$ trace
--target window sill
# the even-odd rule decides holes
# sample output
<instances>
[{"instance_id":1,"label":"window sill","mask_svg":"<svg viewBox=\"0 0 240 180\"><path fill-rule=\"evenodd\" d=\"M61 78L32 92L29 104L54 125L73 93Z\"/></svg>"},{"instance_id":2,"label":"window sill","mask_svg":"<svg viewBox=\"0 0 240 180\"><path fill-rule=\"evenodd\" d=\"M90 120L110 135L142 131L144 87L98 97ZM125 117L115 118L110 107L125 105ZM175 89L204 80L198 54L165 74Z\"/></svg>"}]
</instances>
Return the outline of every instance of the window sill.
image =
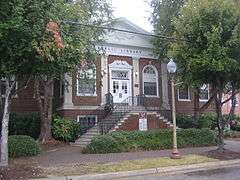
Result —
<instances>
[{"instance_id":1,"label":"window sill","mask_svg":"<svg viewBox=\"0 0 240 180\"><path fill-rule=\"evenodd\" d=\"M97 94L78 94L75 96L82 97L97 97Z\"/></svg>"},{"instance_id":2,"label":"window sill","mask_svg":"<svg viewBox=\"0 0 240 180\"><path fill-rule=\"evenodd\" d=\"M199 102L208 102L210 100L208 99L206 100L199 100Z\"/></svg>"},{"instance_id":3,"label":"window sill","mask_svg":"<svg viewBox=\"0 0 240 180\"><path fill-rule=\"evenodd\" d=\"M147 95L145 95L145 97L150 98L159 98L159 96Z\"/></svg>"},{"instance_id":4,"label":"window sill","mask_svg":"<svg viewBox=\"0 0 240 180\"><path fill-rule=\"evenodd\" d=\"M178 99L179 102L191 102L191 99Z\"/></svg>"}]
</instances>

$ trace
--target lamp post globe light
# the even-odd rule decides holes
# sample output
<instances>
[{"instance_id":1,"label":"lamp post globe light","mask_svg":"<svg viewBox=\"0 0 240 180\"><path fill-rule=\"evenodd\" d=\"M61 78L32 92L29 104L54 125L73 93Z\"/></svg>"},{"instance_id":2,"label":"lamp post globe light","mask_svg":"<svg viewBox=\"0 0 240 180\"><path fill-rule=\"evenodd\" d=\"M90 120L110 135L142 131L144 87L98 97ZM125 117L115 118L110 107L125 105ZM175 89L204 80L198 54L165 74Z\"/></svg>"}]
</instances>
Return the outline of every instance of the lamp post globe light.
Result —
<instances>
[{"instance_id":1,"label":"lamp post globe light","mask_svg":"<svg viewBox=\"0 0 240 180\"><path fill-rule=\"evenodd\" d=\"M170 74L174 74L176 72L177 68L176 63L172 60L174 59L170 59L170 60L167 65L167 69Z\"/></svg>"},{"instance_id":2,"label":"lamp post globe light","mask_svg":"<svg viewBox=\"0 0 240 180\"><path fill-rule=\"evenodd\" d=\"M172 97L172 113L173 129L173 150L171 156L172 159L177 159L181 158L181 157L178 151L177 146L177 141L176 124L176 115L175 98L175 92L174 88L175 84L174 79L174 75L177 69L177 65L176 64L173 60L174 59L170 59L169 63L167 65L167 69L170 75Z\"/></svg>"}]
</instances>

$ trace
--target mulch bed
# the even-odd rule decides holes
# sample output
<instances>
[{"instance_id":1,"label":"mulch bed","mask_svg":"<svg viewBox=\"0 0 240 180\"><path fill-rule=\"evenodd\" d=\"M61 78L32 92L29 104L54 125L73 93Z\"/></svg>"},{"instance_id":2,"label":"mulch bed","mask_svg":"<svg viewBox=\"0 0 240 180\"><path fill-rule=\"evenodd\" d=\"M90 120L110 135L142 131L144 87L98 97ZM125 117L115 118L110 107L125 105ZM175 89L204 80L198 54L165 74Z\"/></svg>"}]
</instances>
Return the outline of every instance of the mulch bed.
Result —
<instances>
[{"instance_id":1,"label":"mulch bed","mask_svg":"<svg viewBox=\"0 0 240 180\"><path fill-rule=\"evenodd\" d=\"M9 165L9 167L5 168L0 168L0 179L3 180L26 180L30 178L37 177L41 177L42 171L43 170L34 167L21 165Z\"/></svg>"},{"instance_id":2,"label":"mulch bed","mask_svg":"<svg viewBox=\"0 0 240 180\"><path fill-rule=\"evenodd\" d=\"M41 149L43 152L46 151L50 151L57 148L64 147L70 144L68 143L67 143L60 141L54 140L50 140L52 141L49 141L44 144L40 144L41 148Z\"/></svg>"},{"instance_id":3,"label":"mulch bed","mask_svg":"<svg viewBox=\"0 0 240 180\"><path fill-rule=\"evenodd\" d=\"M211 158L213 158L221 160L228 160L239 159L240 157L240 153L225 149L226 150L219 151L221 150L214 150L203 153L203 155L205 155Z\"/></svg>"}]
</instances>

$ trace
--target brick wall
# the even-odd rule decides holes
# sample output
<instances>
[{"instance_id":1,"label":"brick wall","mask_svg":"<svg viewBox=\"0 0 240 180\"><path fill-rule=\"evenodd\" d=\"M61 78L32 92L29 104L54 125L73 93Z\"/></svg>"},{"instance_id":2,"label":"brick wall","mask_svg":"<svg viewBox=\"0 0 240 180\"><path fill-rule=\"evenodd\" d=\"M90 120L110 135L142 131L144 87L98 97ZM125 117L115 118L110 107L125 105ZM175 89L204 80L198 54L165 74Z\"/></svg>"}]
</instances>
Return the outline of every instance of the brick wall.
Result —
<instances>
[{"instance_id":1,"label":"brick wall","mask_svg":"<svg viewBox=\"0 0 240 180\"><path fill-rule=\"evenodd\" d=\"M229 113L231 109L232 104L231 100L227 102L228 103L223 104L222 108L223 114L229 114ZM240 94L237 94L236 96L236 100L237 102L235 108L235 114L239 116L240 114ZM230 98L231 96L227 94L225 95L224 95L223 99L226 100Z\"/></svg>"},{"instance_id":2,"label":"brick wall","mask_svg":"<svg viewBox=\"0 0 240 180\"><path fill-rule=\"evenodd\" d=\"M155 107L160 108L161 104L161 98L160 98L162 93L161 90L161 66L159 62L155 59L140 58L139 61L139 69L140 87L140 92L141 96L143 93L143 74L142 74L144 67L148 65L152 65L152 66L156 67L156 68L158 72L158 83L159 89L158 87L159 93L158 91L159 97L146 97L144 101L144 105L147 107Z\"/></svg>"},{"instance_id":3,"label":"brick wall","mask_svg":"<svg viewBox=\"0 0 240 180\"><path fill-rule=\"evenodd\" d=\"M104 111L105 110L61 110L57 113L61 116L68 118L77 120L77 116L82 116L93 115L98 116L98 120L99 119L105 116L106 115Z\"/></svg>"},{"instance_id":4,"label":"brick wall","mask_svg":"<svg viewBox=\"0 0 240 180\"><path fill-rule=\"evenodd\" d=\"M178 99L177 88L175 91L176 97L175 95L176 107L176 112L179 114L193 114L194 112L194 94L191 90L190 93L191 100L189 101L179 101ZM213 103L203 112L214 112L215 106L214 108L214 103ZM199 106L202 107L205 103L206 102L200 102Z\"/></svg>"},{"instance_id":5,"label":"brick wall","mask_svg":"<svg viewBox=\"0 0 240 180\"><path fill-rule=\"evenodd\" d=\"M12 103L10 109L11 112L24 112L22 113L29 112L37 112L39 110L38 107L36 99L34 96L34 83L32 82L30 82L28 86L24 89L23 90L18 92L17 96L13 98ZM19 82L18 86L21 87L21 82Z\"/></svg>"},{"instance_id":6,"label":"brick wall","mask_svg":"<svg viewBox=\"0 0 240 180\"><path fill-rule=\"evenodd\" d=\"M139 130L139 115L135 114L137 115L132 115L116 130L119 131L132 131ZM166 123L165 123L156 116L156 114L147 114L147 120L148 130L163 128L168 128Z\"/></svg>"}]
</instances>

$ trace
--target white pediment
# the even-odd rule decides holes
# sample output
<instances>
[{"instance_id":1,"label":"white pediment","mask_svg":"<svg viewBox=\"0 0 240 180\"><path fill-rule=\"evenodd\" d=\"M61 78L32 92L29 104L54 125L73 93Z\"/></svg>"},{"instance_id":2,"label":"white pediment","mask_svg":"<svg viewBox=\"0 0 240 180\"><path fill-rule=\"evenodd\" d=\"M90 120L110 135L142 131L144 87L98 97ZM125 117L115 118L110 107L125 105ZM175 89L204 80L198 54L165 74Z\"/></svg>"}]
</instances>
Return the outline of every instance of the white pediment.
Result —
<instances>
[{"instance_id":1,"label":"white pediment","mask_svg":"<svg viewBox=\"0 0 240 180\"><path fill-rule=\"evenodd\" d=\"M120 18L113 24L113 28L118 29L125 30L133 32L142 33L146 35L140 35L131 33L116 31L107 31L104 37L105 42L109 44L122 45L132 46L136 47L149 48L153 48L153 46L151 42L152 37L146 34L152 34L151 33L144 30L131 22L124 18Z\"/></svg>"},{"instance_id":2,"label":"white pediment","mask_svg":"<svg viewBox=\"0 0 240 180\"><path fill-rule=\"evenodd\" d=\"M114 69L132 69L132 66L130 65L125 61L122 61L118 60L116 61L112 62L114 63L109 64L109 68Z\"/></svg>"}]
</instances>

